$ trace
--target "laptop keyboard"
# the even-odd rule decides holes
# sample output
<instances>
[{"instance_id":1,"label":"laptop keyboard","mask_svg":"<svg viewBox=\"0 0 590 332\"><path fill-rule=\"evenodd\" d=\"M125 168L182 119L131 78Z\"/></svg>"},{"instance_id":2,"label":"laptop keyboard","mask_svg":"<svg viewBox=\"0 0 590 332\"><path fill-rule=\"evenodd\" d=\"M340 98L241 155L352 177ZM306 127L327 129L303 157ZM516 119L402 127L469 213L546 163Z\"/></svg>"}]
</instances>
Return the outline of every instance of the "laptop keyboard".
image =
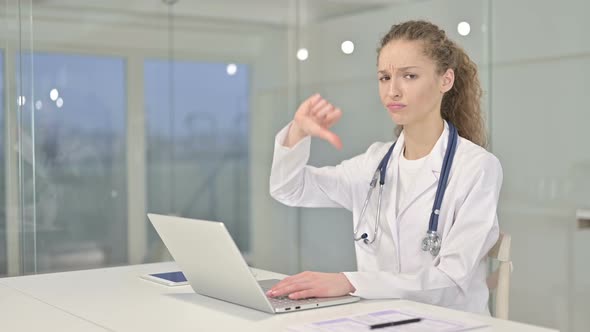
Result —
<instances>
[{"instance_id":1,"label":"laptop keyboard","mask_svg":"<svg viewBox=\"0 0 590 332\"><path fill-rule=\"evenodd\" d=\"M298 305L310 303L317 303L318 299L314 298L295 300L291 299L286 296L282 296L284 297L268 297L269 300L273 306L277 307L281 307L289 305Z\"/></svg>"}]
</instances>

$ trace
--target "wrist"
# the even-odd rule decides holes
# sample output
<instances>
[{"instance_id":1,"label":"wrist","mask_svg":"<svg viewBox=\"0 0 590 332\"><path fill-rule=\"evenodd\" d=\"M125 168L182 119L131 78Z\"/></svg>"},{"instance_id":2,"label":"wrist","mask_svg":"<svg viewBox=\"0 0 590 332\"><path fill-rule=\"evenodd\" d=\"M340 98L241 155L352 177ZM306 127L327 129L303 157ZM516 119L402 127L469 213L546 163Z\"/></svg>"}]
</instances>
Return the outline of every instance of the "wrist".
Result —
<instances>
[{"instance_id":1,"label":"wrist","mask_svg":"<svg viewBox=\"0 0 590 332\"><path fill-rule=\"evenodd\" d=\"M300 141L308 135L293 121L291 124L283 145L290 148L294 146Z\"/></svg>"},{"instance_id":2,"label":"wrist","mask_svg":"<svg viewBox=\"0 0 590 332\"><path fill-rule=\"evenodd\" d=\"M290 129L290 134L295 138L301 139L307 136L307 133L294 121L292 121Z\"/></svg>"},{"instance_id":3,"label":"wrist","mask_svg":"<svg viewBox=\"0 0 590 332\"><path fill-rule=\"evenodd\" d=\"M352 284L344 273L340 273L344 278L344 279L348 285L348 293L352 293L356 292L356 289Z\"/></svg>"}]
</instances>

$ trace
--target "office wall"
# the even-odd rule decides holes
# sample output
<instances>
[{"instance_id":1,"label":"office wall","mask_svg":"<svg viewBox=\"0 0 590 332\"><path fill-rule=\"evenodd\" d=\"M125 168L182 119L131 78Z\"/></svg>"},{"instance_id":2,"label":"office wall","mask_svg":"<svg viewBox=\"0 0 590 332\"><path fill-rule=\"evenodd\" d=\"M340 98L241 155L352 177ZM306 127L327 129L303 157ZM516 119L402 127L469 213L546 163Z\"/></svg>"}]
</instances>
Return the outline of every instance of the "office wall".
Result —
<instances>
[{"instance_id":1,"label":"office wall","mask_svg":"<svg viewBox=\"0 0 590 332\"><path fill-rule=\"evenodd\" d=\"M590 86L590 40L586 33L590 26L585 14L590 11L590 3L582 0L572 0L563 2L529 1L492 1L493 32L492 125L493 152L502 160L505 177L500 212L502 230L513 234L513 251L514 269L511 292L511 315L514 319L558 328L563 331L587 331L590 327L588 312L590 293L590 267L584 257L590 248L590 231L576 228L575 209L590 207L590 154L587 125L590 121L588 90Z\"/></svg>"}]
</instances>

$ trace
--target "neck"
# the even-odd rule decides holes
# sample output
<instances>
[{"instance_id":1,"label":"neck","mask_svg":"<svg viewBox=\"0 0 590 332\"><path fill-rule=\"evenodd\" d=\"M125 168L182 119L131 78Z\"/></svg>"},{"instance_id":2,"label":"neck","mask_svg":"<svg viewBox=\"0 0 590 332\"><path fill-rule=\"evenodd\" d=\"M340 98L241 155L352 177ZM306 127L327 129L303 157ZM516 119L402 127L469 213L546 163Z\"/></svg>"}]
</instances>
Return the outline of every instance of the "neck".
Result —
<instances>
[{"instance_id":1,"label":"neck","mask_svg":"<svg viewBox=\"0 0 590 332\"><path fill-rule=\"evenodd\" d=\"M403 132L404 130L404 138L405 142L404 157L409 160L414 160L422 158L430 153L438 140L444 131L444 120L439 116L429 120L427 119L422 122L410 125L404 125Z\"/></svg>"}]
</instances>

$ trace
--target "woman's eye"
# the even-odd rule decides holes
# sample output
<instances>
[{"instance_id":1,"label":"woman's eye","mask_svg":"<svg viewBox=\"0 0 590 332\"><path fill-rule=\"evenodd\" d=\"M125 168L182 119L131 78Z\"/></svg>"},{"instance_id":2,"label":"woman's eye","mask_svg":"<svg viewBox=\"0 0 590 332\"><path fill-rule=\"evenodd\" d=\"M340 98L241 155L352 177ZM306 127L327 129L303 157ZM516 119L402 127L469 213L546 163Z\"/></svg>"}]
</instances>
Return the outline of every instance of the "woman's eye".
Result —
<instances>
[{"instance_id":1,"label":"woman's eye","mask_svg":"<svg viewBox=\"0 0 590 332\"><path fill-rule=\"evenodd\" d=\"M417 75L413 74L406 74L405 73L404 78L409 79L413 79L417 78Z\"/></svg>"},{"instance_id":2,"label":"woman's eye","mask_svg":"<svg viewBox=\"0 0 590 332\"><path fill-rule=\"evenodd\" d=\"M379 81L385 81L389 80L389 77L387 76L381 76L383 77L379 77Z\"/></svg>"}]
</instances>

